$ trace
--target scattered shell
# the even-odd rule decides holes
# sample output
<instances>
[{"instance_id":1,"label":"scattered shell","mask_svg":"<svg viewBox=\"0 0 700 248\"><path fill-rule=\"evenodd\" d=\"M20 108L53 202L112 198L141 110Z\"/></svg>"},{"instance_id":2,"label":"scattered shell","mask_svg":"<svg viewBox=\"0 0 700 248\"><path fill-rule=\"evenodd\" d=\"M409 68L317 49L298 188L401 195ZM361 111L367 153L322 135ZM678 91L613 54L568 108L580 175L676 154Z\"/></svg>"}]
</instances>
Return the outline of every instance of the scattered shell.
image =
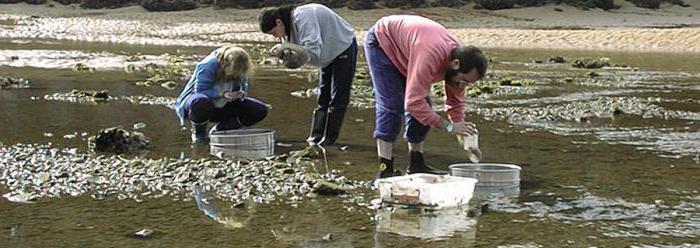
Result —
<instances>
[{"instance_id":1,"label":"scattered shell","mask_svg":"<svg viewBox=\"0 0 700 248\"><path fill-rule=\"evenodd\" d=\"M323 239L325 241L330 241L332 238L332 234L330 233L326 234L328 235L323 236L322 240Z\"/></svg>"},{"instance_id":2,"label":"scattered shell","mask_svg":"<svg viewBox=\"0 0 700 248\"><path fill-rule=\"evenodd\" d=\"M149 229L146 228L132 234L131 233L131 237L138 238L146 238L150 237L151 234L153 234L153 231Z\"/></svg>"},{"instance_id":3,"label":"scattered shell","mask_svg":"<svg viewBox=\"0 0 700 248\"><path fill-rule=\"evenodd\" d=\"M133 129L136 130L145 128L147 126L146 124L142 122L138 122L138 123L133 124Z\"/></svg>"},{"instance_id":4,"label":"scattered shell","mask_svg":"<svg viewBox=\"0 0 700 248\"><path fill-rule=\"evenodd\" d=\"M160 84L162 88L163 87L169 90L175 90L173 89L177 88L178 84L173 81L168 81L166 82L162 82L164 83Z\"/></svg>"},{"instance_id":5,"label":"scattered shell","mask_svg":"<svg viewBox=\"0 0 700 248\"><path fill-rule=\"evenodd\" d=\"M365 182L353 181L338 175L339 171L332 171L322 174L316 172L315 165L319 160L310 157L315 150L292 152L255 161L235 161L214 159L164 158L159 159L131 158L123 156L87 154L81 153L75 148L54 148L49 145L18 144L8 147L0 146L0 180L10 192L6 197L11 196L19 202L29 202L44 197L75 197L86 194L97 200L108 198L129 199L139 202L147 198L157 198L170 195L176 201L190 201L195 187L201 187L217 198L242 207L247 200L256 203L269 203L278 199L291 199L292 205L314 194L306 195L313 191L319 194L346 194L367 186Z\"/></svg>"},{"instance_id":6,"label":"scattered shell","mask_svg":"<svg viewBox=\"0 0 700 248\"><path fill-rule=\"evenodd\" d=\"M288 143L277 142L276 145L280 147L292 147L293 145L294 144Z\"/></svg>"},{"instance_id":7,"label":"scattered shell","mask_svg":"<svg viewBox=\"0 0 700 248\"><path fill-rule=\"evenodd\" d=\"M8 201L18 203L35 203L39 197L39 196L33 193L28 193L20 191L21 192L13 192L4 194L3 197L7 199Z\"/></svg>"}]
</instances>

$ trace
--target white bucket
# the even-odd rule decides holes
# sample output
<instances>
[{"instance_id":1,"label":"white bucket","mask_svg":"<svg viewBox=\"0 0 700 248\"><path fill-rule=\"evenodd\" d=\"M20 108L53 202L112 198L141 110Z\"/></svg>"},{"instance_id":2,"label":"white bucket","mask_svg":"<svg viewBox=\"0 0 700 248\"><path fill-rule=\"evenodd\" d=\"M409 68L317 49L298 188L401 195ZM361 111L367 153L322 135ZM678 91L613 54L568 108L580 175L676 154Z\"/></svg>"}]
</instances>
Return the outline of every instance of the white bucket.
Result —
<instances>
[{"instance_id":1,"label":"white bucket","mask_svg":"<svg viewBox=\"0 0 700 248\"><path fill-rule=\"evenodd\" d=\"M475 164L463 163L455 164L449 166L451 175L461 177L475 178L479 180L476 187L490 187L503 189L518 188L520 183L520 173L521 169L518 165L508 164L480 163Z\"/></svg>"},{"instance_id":2,"label":"white bucket","mask_svg":"<svg viewBox=\"0 0 700 248\"><path fill-rule=\"evenodd\" d=\"M274 135L275 131L270 129L239 129L237 130L218 131L210 133L210 152L211 154L221 158L227 156L250 159L259 159L274 155Z\"/></svg>"}]
</instances>

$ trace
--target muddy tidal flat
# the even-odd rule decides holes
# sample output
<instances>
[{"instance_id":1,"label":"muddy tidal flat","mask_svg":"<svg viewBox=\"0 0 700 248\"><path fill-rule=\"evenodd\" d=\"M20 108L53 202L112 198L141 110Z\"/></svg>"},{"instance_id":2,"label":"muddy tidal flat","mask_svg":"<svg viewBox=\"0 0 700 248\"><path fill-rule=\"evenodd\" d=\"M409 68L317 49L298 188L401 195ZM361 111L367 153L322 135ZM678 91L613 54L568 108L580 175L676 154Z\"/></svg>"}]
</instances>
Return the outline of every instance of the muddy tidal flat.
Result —
<instances>
[{"instance_id":1,"label":"muddy tidal flat","mask_svg":"<svg viewBox=\"0 0 700 248\"><path fill-rule=\"evenodd\" d=\"M439 20L464 42L482 47L491 61L487 77L467 91L467 120L477 123L484 162L516 164L522 166L520 187L510 192L491 192L461 208L434 211L377 205L378 192L372 188L377 152L373 138L374 100L364 55L360 55L351 101L338 146L308 149L306 143L311 112L316 104L317 69L309 67L290 70L260 56L275 40L257 31L256 10L202 8L190 11L151 14L139 7L91 10L59 5L0 4L0 184L0 247L82 246L259 247L700 247L700 38L698 5L690 1L690 7L666 6L658 10L641 9L623 1L619 9L604 11L552 5L494 11L475 10L471 4L460 8L382 9L355 11L343 8L336 11L354 24L359 41L373 20L390 13L417 13ZM222 44L235 44L246 48L256 61L249 94L272 106L269 115L255 127L275 129L275 155L258 161L212 157L208 147L190 145L190 131L182 128L171 106L198 60ZM89 138L112 126L148 136L147 149L121 154L95 152L88 148ZM425 144L426 161L439 168L468 160L454 136L432 129ZM405 143L400 139L394 152L397 166L404 171L409 162ZM438 83L432 90L433 107L444 116L444 90Z\"/></svg>"}]
</instances>

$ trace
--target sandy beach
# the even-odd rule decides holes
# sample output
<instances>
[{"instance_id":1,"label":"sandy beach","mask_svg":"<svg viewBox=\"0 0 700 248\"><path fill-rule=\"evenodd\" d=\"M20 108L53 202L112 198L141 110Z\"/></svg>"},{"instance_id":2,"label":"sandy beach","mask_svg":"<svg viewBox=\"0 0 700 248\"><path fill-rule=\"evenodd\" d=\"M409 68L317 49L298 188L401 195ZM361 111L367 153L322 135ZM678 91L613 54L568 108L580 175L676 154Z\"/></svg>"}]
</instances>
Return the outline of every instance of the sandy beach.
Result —
<instances>
[{"instance_id":1,"label":"sandy beach","mask_svg":"<svg viewBox=\"0 0 700 248\"><path fill-rule=\"evenodd\" d=\"M608 11L598 9L584 10L565 5L548 5L539 7L521 8L492 11L474 9L472 4L457 8L380 9L356 11L343 8L335 10L354 25L360 38L364 37L364 31L381 16L398 13L412 13L427 16L444 24L464 43L489 48L523 48L653 52L700 53L700 0L687 1L691 7L664 5L658 10L638 8L626 1L615 1L621 8ZM139 6L107 10L84 10L75 5L65 6L54 2L52 8L48 5L2 4L1 20L22 20L34 15L34 21L21 23L13 28L0 30L0 38L45 38L118 42L136 37L146 39L140 43L174 45L183 40L207 40L202 45L218 45L218 42L247 41L274 41L269 37L258 32L255 18L259 10L215 9L210 7L180 12L148 12ZM159 42L158 39L171 39L167 42Z\"/></svg>"}]
</instances>

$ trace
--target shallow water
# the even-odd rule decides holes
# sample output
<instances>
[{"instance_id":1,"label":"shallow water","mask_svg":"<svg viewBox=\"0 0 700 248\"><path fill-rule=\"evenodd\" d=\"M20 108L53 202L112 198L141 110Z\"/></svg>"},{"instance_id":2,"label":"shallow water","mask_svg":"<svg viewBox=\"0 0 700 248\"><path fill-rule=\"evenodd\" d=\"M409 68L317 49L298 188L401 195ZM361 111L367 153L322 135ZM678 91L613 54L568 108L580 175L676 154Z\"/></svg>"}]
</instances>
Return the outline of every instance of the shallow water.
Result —
<instances>
[{"instance_id":1,"label":"shallow water","mask_svg":"<svg viewBox=\"0 0 700 248\"><path fill-rule=\"evenodd\" d=\"M525 88L503 87L494 94L469 99L467 117L479 125L481 146L485 162L515 163L523 166L520 193L517 197L490 199L487 211L476 217L459 210L422 213L410 210L373 209L369 201L377 194L362 188L346 196L319 196L291 202L284 194L274 203L248 204L242 208L231 208L231 203L214 197L210 201L229 225L214 221L199 209L191 194L145 199L141 202L111 196L98 201L84 194L75 197L43 198L32 204L12 203L0 197L1 247L70 246L161 246L390 247L401 246L434 247L497 246L507 247L622 246L700 245L700 201L698 189L700 185L700 127L698 117L700 110L700 54L615 53L539 50L487 50L487 54L500 62L493 67L496 74L535 80L536 84ZM140 121L148 125L141 131L151 138L152 149L142 156L150 158L208 157L205 150L190 147L189 132L181 130L174 112L166 106L137 104L123 99L129 96L175 97L179 90L138 86L134 82L146 79L146 74L124 72L127 55L140 53L148 58L144 62L164 63L165 53L204 56L212 48L144 45L117 45L95 42L75 42L10 36L0 40L0 76L25 78L31 81L31 88L0 90L0 142L7 146L19 143L50 144L59 148L78 148L77 152L86 152L86 138L103 128L119 125L129 128ZM289 93L314 87L305 77L312 70L288 71L276 66L257 66L249 94L272 105L271 113L258 126L277 130L276 140L293 147L277 147L277 154L303 147L315 99L293 97ZM368 181L374 176L375 148L372 138L373 110L361 104L348 110L340 142L347 150L328 147L329 167L350 179ZM440 167L467 160L454 137L433 130L426 143L427 161ZM609 57L613 62L633 67L593 70L572 68L567 64L533 63L559 54L570 59L581 57ZM117 100L101 103L67 102L45 99L45 95L69 92L73 89L108 90ZM402 167L407 163L405 142L398 142L395 161ZM155 233L145 241L127 236L144 228L152 229ZM72 71L75 63L84 63L97 69L93 72ZM598 71L598 78L587 77L589 71ZM8 193L7 181L3 181L2 194ZM564 82L565 77L575 77L574 82Z\"/></svg>"}]
</instances>

